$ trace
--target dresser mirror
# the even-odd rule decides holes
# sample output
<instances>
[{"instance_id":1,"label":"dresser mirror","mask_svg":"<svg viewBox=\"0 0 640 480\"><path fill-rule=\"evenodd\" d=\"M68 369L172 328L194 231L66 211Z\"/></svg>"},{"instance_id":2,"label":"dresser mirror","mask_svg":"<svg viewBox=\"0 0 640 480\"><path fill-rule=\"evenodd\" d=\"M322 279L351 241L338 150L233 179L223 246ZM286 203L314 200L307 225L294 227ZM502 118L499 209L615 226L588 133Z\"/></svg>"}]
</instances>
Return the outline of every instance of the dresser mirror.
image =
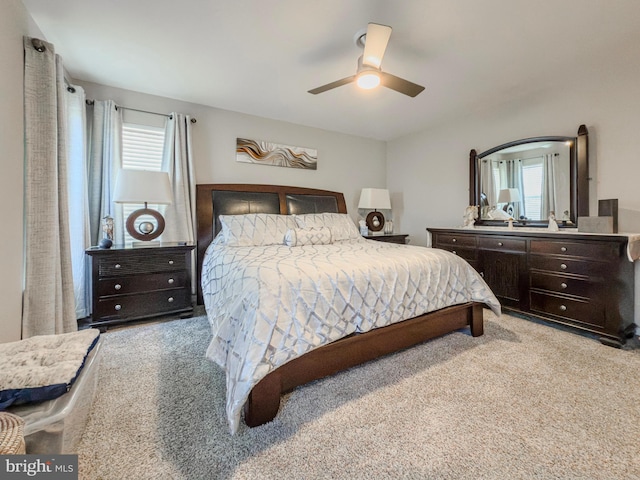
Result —
<instances>
[{"instance_id":1,"label":"dresser mirror","mask_svg":"<svg viewBox=\"0 0 640 480\"><path fill-rule=\"evenodd\" d=\"M470 205L478 205L478 218L475 225L505 226L510 218L514 219L514 226L547 226L550 214L554 216L560 227L576 228L578 216L588 216L589 207L588 192L588 133L585 126L581 124L576 137L559 136L534 137L514 141L494 147L479 154L473 149L470 153Z\"/></svg>"}]
</instances>

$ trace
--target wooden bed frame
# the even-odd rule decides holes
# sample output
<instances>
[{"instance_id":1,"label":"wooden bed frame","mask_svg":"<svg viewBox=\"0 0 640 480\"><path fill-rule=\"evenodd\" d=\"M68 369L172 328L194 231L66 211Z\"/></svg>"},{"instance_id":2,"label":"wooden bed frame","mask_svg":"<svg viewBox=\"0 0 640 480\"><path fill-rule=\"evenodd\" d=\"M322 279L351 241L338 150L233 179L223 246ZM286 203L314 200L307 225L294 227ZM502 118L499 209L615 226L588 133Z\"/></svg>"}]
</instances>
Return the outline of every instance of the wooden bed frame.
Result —
<instances>
[{"instance_id":1,"label":"wooden bed frame","mask_svg":"<svg viewBox=\"0 0 640 480\"><path fill-rule=\"evenodd\" d=\"M469 326L472 337L483 335L483 303L470 302L462 305L456 305L364 333L354 334L316 349L281 366L267 375L252 389L244 409L244 417L247 425L253 427L269 422L275 417L279 409L281 394L311 381L331 375L360 364ZM267 185L239 184L197 184L196 199L197 221L197 239L198 303L202 305L202 294L200 282L203 257L207 247L219 229L218 214L264 213L297 214L328 211L347 213L346 204L342 193L308 188Z\"/></svg>"}]
</instances>

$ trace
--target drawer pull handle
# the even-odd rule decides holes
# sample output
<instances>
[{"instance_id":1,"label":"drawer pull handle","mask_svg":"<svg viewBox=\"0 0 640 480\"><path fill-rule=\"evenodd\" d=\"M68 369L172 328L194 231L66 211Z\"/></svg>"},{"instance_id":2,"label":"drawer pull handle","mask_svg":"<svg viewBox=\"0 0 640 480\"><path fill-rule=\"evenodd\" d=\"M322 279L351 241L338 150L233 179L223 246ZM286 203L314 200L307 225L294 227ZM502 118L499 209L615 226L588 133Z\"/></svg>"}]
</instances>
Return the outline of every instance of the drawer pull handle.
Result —
<instances>
[{"instance_id":1,"label":"drawer pull handle","mask_svg":"<svg viewBox=\"0 0 640 480\"><path fill-rule=\"evenodd\" d=\"M561 287L562 289L566 289L568 286L567 284L563 282L562 284L561 282Z\"/></svg>"},{"instance_id":2,"label":"drawer pull handle","mask_svg":"<svg viewBox=\"0 0 640 480\"><path fill-rule=\"evenodd\" d=\"M498 242L498 246L503 246L503 242Z\"/></svg>"},{"instance_id":3,"label":"drawer pull handle","mask_svg":"<svg viewBox=\"0 0 640 480\"><path fill-rule=\"evenodd\" d=\"M560 305L560 307L559 307L562 312L563 310L563 312L567 310L567 307L564 305Z\"/></svg>"},{"instance_id":4,"label":"drawer pull handle","mask_svg":"<svg viewBox=\"0 0 640 480\"><path fill-rule=\"evenodd\" d=\"M567 269L567 265L563 263L563 264L560 265L560 267L562 270L566 270Z\"/></svg>"},{"instance_id":5,"label":"drawer pull handle","mask_svg":"<svg viewBox=\"0 0 640 480\"><path fill-rule=\"evenodd\" d=\"M561 252L566 252L567 250L567 248L563 246L563 247L560 248Z\"/></svg>"},{"instance_id":6,"label":"drawer pull handle","mask_svg":"<svg viewBox=\"0 0 640 480\"><path fill-rule=\"evenodd\" d=\"M169 278L168 281L169 284L173 284L174 283L174 279L173 278Z\"/></svg>"},{"instance_id":7,"label":"drawer pull handle","mask_svg":"<svg viewBox=\"0 0 640 480\"><path fill-rule=\"evenodd\" d=\"M120 269L121 267L121 265L119 264L115 264L115 268L114 266L115 269Z\"/></svg>"},{"instance_id":8,"label":"drawer pull handle","mask_svg":"<svg viewBox=\"0 0 640 480\"><path fill-rule=\"evenodd\" d=\"M119 290L123 287L119 284L117 284L114 286L115 290Z\"/></svg>"},{"instance_id":9,"label":"drawer pull handle","mask_svg":"<svg viewBox=\"0 0 640 480\"><path fill-rule=\"evenodd\" d=\"M454 255L457 255L457 253L454 249L452 252Z\"/></svg>"},{"instance_id":10,"label":"drawer pull handle","mask_svg":"<svg viewBox=\"0 0 640 480\"><path fill-rule=\"evenodd\" d=\"M173 260L169 260L168 263L169 265L173 265L174 263L174 261Z\"/></svg>"},{"instance_id":11,"label":"drawer pull handle","mask_svg":"<svg viewBox=\"0 0 640 480\"><path fill-rule=\"evenodd\" d=\"M455 238L453 238L452 241L452 243L456 243L457 239Z\"/></svg>"},{"instance_id":12,"label":"drawer pull handle","mask_svg":"<svg viewBox=\"0 0 640 480\"><path fill-rule=\"evenodd\" d=\"M174 299L173 297L169 297L168 300L169 303L171 303L175 300Z\"/></svg>"},{"instance_id":13,"label":"drawer pull handle","mask_svg":"<svg viewBox=\"0 0 640 480\"><path fill-rule=\"evenodd\" d=\"M116 304L114 308L116 311L120 311L122 307L120 304Z\"/></svg>"}]
</instances>

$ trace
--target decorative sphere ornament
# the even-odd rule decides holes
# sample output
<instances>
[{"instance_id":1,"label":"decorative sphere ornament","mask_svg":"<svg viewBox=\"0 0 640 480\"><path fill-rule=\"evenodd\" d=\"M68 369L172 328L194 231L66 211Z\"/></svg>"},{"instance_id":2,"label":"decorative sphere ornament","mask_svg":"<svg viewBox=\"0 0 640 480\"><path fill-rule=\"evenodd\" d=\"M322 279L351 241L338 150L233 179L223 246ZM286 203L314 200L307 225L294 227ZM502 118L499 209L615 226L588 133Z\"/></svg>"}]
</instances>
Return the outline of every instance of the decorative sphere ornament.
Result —
<instances>
[{"instance_id":1,"label":"decorative sphere ornament","mask_svg":"<svg viewBox=\"0 0 640 480\"><path fill-rule=\"evenodd\" d=\"M101 239L98 246L102 249L110 249L113 243L109 238L104 238L102 239Z\"/></svg>"},{"instance_id":2,"label":"decorative sphere ornament","mask_svg":"<svg viewBox=\"0 0 640 480\"><path fill-rule=\"evenodd\" d=\"M148 221L143 221L145 222L141 222L138 228L139 232L143 234L149 234L153 231L155 227L153 223Z\"/></svg>"}]
</instances>

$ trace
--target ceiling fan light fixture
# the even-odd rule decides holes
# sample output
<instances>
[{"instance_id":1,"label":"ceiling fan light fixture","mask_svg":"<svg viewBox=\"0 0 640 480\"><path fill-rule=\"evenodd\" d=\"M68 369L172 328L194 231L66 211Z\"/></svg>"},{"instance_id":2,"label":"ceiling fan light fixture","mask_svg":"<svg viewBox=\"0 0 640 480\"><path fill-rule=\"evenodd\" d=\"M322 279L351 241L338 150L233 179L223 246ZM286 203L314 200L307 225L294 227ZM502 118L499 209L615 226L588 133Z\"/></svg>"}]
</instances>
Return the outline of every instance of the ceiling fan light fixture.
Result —
<instances>
[{"instance_id":1,"label":"ceiling fan light fixture","mask_svg":"<svg viewBox=\"0 0 640 480\"><path fill-rule=\"evenodd\" d=\"M354 82L362 89L373 89L381 85L385 87L411 97L415 97L424 90L424 87L381 70L382 61L391 33L391 27L379 24L369 23L365 32L359 31L354 39L357 46L364 48L363 54L358 58L356 74L341 79L310 90L307 92L314 95Z\"/></svg>"},{"instance_id":2,"label":"ceiling fan light fixture","mask_svg":"<svg viewBox=\"0 0 640 480\"><path fill-rule=\"evenodd\" d=\"M359 87L363 89L372 89L377 87L380 85L381 81L379 73L376 71L365 71L358 74L356 82Z\"/></svg>"}]
</instances>

